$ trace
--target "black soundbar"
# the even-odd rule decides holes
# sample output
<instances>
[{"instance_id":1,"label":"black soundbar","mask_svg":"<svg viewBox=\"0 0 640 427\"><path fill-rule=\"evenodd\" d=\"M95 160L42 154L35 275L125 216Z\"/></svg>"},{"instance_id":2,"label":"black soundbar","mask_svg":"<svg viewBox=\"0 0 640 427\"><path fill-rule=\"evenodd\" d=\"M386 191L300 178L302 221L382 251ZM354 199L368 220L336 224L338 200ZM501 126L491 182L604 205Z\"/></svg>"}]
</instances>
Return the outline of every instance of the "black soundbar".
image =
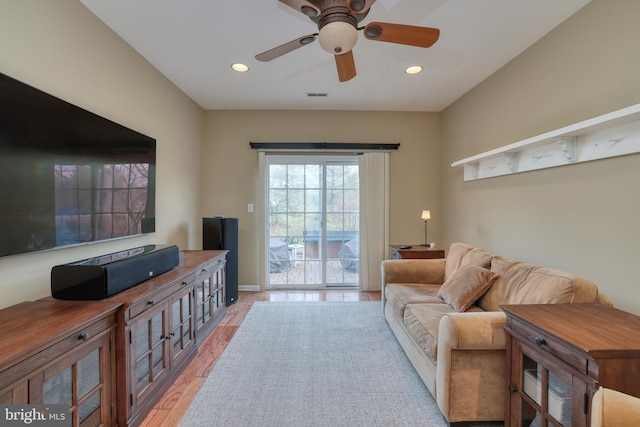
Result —
<instances>
[{"instance_id":1,"label":"black soundbar","mask_svg":"<svg viewBox=\"0 0 640 427\"><path fill-rule=\"evenodd\" d=\"M174 245L148 245L61 265L54 266L51 271L51 290L53 298L68 300L96 300L103 299L137 285L149 279L172 269L178 265L180 256L178 247Z\"/></svg>"}]
</instances>

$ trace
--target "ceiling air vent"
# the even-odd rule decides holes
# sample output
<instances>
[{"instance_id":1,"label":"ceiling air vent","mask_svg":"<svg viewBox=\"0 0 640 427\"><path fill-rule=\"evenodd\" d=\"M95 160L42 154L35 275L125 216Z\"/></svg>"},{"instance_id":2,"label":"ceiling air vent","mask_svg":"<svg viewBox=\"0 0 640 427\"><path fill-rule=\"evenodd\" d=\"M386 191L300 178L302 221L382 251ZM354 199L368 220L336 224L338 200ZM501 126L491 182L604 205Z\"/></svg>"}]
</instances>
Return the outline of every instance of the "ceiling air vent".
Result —
<instances>
[{"instance_id":1,"label":"ceiling air vent","mask_svg":"<svg viewBox=\"0 0 640 427\"><path fill-rule=\"evenodd\" d=\"M327 97L328 95L328 93L312 92L307 92L306 95L308 97L313 97L311 98L320 97Z\"/></svg>"}]
</instances>

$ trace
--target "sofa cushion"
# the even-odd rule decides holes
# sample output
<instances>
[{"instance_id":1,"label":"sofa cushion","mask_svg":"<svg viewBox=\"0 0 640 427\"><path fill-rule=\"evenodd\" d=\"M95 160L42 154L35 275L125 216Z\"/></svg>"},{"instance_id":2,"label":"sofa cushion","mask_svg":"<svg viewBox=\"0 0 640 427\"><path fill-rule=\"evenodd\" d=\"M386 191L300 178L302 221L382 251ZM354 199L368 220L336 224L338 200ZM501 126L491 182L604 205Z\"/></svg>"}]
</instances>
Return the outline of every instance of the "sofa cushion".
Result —
<instances>
[{"instance_id":1,"label":"sofa cushion","mask_svg":"<svg viewBox=\"0 0 640 427\"><path fill-rule=\"evenodd\" d=\"M488 290L499 275L485 268L474 265L467 265L458 269L441 287L438 294L445 302L450 305L458 312L464 312Z\"/></svg>"},{"instance_id":2,"label":"sofa cushion","mask_svg":"<svg viewBox=\"0 0 640 427\"><path fill-rule=\"evenodd\" d=\"M447 313L456 312L449 304L409 304L406 308L403 322L406 329L415 342L426 354L434 363L437 363L437 349L439 325L441 317Z\"/></svg>"},{"instance_id":3,"label":"sofa cushion","mask_svg":"<svg viewBox=\"0 0 640 427\"><path fill-rule=\"evenodd\" d=\"M454 272L459 268L462 263L463 257L474 247L464 243L452 243L450 247L446 257L445 272L445 281L449 279Z\"/></svg>"},{"instance_id":4,"label":"sofa cushion","mask_svg":"<svg viewBox=\"0 0 640 427\"><path fill-rule=\"evenodd\" d=\"M499 304L548 304L571 303L595 303L598 298L598 290L595 284L583 278L551 268L542 267L497 256L492 259L491 270L500 274L493 285L478 302L479 306L486 311L499 311Z\"/></svg>"},{"instance_id":5,"label":"sofa cushion","mask_svg":"<svg viewBox=\"0 0 640 427\"><path fill-rule=\"evenodd\" d=\"M492 254L482 249L474 247L470 245L462 243L452 243L446 258L444 281L446 281L461 267L467 265L475 265L480 267L489 268L492 258Z\"/></svg>"},{"instance_id":6,"label":"sofa cushion","mask_svg":"<svg viewBox=\"0 0 640 427\"><path fill-rule=\"evenodd\" d=\"M581 277L547 267L536 267L529 275L523 284L523 288L527 287L531 289L535 288L537 291L535 295L536 302L526 302L531 304L550 303L556 304L567 303L595 303L598 298L598 288L593 282Z\"/></svg>"},{"instance_id":7,"label":"sofa cushion","mask_svg":"<svg viewBox=\"0 0 640 427\"><path fill-rule=\"evenodd\" d=\"M483 309L487 311L500 311L499 304L505 304L509 301L513 301L522 300L521 295L517 298L510 293L516 293L521 287L527 277L536 266L534 265L497 256L492 259L491 266L491 271L498 273L499 275L492 287L478 300L478 305Z\"/></svg>"},{"instance_id":8,"label":"sofa cushion","mask_svg":"<svg viewBox=\"0 0 640 427\"><path fill-rule=\"evenodd\" d=\"M405 307L407 304L422 303L438 303L442 304L442 299L437 295L441 285L432 285L415 283L394 283L386 285L385 290L386 303L391 307L393 313L400 319L404 318Z\"/></svg>"},{"instance_id":9,"label":"sofa cushion","mask_svg":"<svg viewBox=\"0 0 640 427\"><path fill-rule=\"evenodd\" d=\"M434 363L437 363L437 348L439 328L441 317L448 313L455 313L455 309L449 305L441 302L439 303L407 304L404 314L403 324L408 333L414 341L426 354ZM482 311L477 307L472 307L469 311Z\"/></svg>"}]
</instances>

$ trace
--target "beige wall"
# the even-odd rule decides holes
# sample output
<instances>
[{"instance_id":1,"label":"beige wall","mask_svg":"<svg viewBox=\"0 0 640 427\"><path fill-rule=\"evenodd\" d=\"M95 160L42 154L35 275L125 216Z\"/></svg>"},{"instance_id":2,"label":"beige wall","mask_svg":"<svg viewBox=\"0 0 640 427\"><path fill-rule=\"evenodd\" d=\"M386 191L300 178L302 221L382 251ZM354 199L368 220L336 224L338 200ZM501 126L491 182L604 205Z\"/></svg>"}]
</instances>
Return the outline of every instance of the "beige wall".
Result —
<instances>
[{"instance_id":1,"label":"beige wall","mask_svg":"<svg viewBox=\"0 0 640 427\"><path fill-rule=\"evenodd\" d=\"M49 295L49 272L53 265L153 242L178 244L182 248L197 249L201 243L200 216L217 214L240 217L240 285L254 285L263 281L258 276L258 215L247 213L247 203L258 204L257 153L249 149L249 141L292 141L401 142L400 150L391 154L391 178L390 237L392 243L419 243L424 238L420 210L432 209L429 236L443 248L453 241L468 241L507 256L561 268L594 280L620 307L640 314L640 282L633 267L640 230L637 219L639 209L640 155L636 155L464 183L461 168L449 168L450 162L575 122L640 102L640 27L636 24L640 3L635 0L593 0L588 6L442 113L418 113L274 111L213 111L205 113L75 0L4 0L0 17L0 71L117 122L158 139L158 231L154 235L47 252L0 258L0 307Z\"/></svg>"},{"instance_id":2,"label":"beige wall","mask_svg":"<svg viewBox=\"0 0 640 427\"><path fill-rule=\"evenodd\" d=\"M8 75L86 109L157 139L157 230L152 235L72 248L0 258L0 308L25 300L31 300L50 295L50 269L54 265L150 243L172 243L184 248L197 248L200 243L199 225L201 185L200 161L203 111L166 79L76 0L2 0L0 19L0 72Z\"/></svg>"},{"instance_id":3,"label":"beige wall","mask_svg":"<svg viewBox=\"0 0 640 427\"><path fill-rule=\"evenodd\" d=\"M248 202L258 206L258 152L249 148L249 142L344 142L401 143L399 150L390 154L390 242L419 244L423 239L424 224L420 219L421 210L428 208L432 210L429 239L437 242L441 241L439 230L443 222L443 215L440 206L440 188L439 113L336 112L318 111L211 111L206 113L204 134L203 169L203 212L205 216L220 215L239 218L239 284L251 286L264 283L258 272L259 254L258 233L261 223L257 210L253 213L246 212Z\"/></svg>"},{"instance_id":4,"label":"beige wall","mask_svg":"<svg viewBox=\"0 0 640 427\"><path fill-rule=\"evenodd\" d=\"M640 102L640 3L636 0L594 0L584 8L540 41L444 111L442 116L443 154L443 195L446 220L444 234L447 242L466 241L509 257L552 266L581 275L594 281L621 308L640 314L640 278L636 269L640 234L640 154L464 183L462 168L451 168L450 164L457 160Z\"/></svg>"}]
</instances>

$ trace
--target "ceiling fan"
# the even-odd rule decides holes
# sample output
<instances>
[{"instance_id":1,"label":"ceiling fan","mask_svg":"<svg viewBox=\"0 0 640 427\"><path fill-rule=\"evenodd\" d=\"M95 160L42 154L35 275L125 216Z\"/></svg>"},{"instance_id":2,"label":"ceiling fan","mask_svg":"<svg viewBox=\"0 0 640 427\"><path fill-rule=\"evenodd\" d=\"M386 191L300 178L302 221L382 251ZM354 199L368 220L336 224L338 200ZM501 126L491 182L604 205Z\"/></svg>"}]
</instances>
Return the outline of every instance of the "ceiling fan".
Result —
<instances>
[{"instance_id":1,"label":"ceiling fan","mask_svg":"<svg viewBox=\"0 0 640 427\"><path fill-rule=\"evenodd\" d=\"M310 44L318 38L321 47L326 51L335 56L336 65L340 82L345 82L356 76L355 63L352 50L358 39L357 31L362 30L366 38L370 40L401 44L426 48L431 46L439 39L440 29L407 25L379 22L372 22L363 27L358 27L359 23L365 18L375 0L278 0L282 3L304 14L317 24L319 32L303 36L254 56L258 61L270 61L301 47Z\"/></svg>"}]
</instances>

